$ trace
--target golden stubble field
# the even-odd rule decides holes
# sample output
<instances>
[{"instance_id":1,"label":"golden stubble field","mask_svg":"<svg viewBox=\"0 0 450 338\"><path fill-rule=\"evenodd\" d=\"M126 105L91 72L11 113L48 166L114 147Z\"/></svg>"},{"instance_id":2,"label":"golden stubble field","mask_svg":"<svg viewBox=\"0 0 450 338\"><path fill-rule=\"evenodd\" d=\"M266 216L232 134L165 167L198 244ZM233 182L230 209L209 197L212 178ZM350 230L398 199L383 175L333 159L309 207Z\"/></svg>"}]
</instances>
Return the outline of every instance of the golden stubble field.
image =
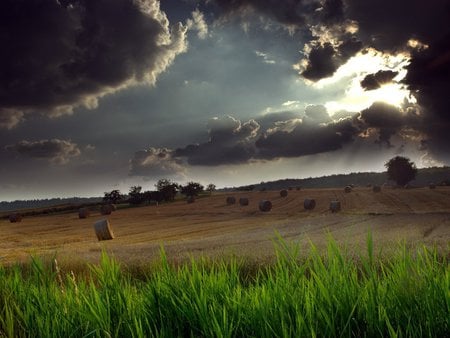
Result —
<instances>
[{"instance_id":1,"label":"golden stubble field","mask_svg":"<svg viewBox=\"0 0 450 338\"><path fill-rule=\"evenodd\" d=\"M206 255L210 257L236 255L264 261L274 256L274 239L278 233L287 240L299 241L303 249L308 250L310 241L320 248L324 247L329 234L339 243L355 249L363 247L369 230L372 234L376 248L388 252L390 247L402 241L408 246L435 245L448 256L450 245L450 187L437 187L434 191L427 188L407 189L384 189L379 193L375 193L369 188L356 188L350 193L344 193L343 189L306 189L299 191L293 190L283 199L277 191L216 194L202 198L191 204L181 201L163 205L120 209L108 217L95 212L88 219L79 219L77 213L29 217L23 219L21 223L10 223L6 220L0 220L0 264L29 260L30 255L47 256L56 255L63 262L96 262L103 248L124 263L140 263L158 258L161 244L171 259L177 260L192 256ZM116 237L114 240L98 242L93 227L94 222L105 217L109 220ZM247 197L251 200L249 206L226 205L226 196ZM258 202L263 199L272 200L273 210L265 213L258 211ZM336 198L341 201L343 211L333 214L328 210L329 202ZM315 198L317 203L315 210L305 212L303 205L304 198Z\"/></svg>"}]
</instances>

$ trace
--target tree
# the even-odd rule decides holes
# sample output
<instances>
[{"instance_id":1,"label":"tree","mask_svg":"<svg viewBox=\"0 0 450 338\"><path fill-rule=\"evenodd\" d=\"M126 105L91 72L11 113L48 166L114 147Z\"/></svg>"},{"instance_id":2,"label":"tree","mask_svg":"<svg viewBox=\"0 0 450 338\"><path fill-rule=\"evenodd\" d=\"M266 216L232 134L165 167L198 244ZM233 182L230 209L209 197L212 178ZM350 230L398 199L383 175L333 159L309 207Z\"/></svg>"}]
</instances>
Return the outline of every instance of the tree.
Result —
<instances>
[{"instance_id":1,"label":"tree","mask_svg":"<svg viewBox=\"0 0 450 338\"><path fill-rule=\"evenodd\" d=\"M204 188L200 183L194 182L188 182L186 185L181 187L181 193L189 197L190 196L196 196L204 190Z\"/></svg>"},{"instance_id":2,"label":"tree","mask_svg":"<svg viewBox=\"0 0 450 338\"><path fill-rule=\"evenodd\" d=\"M206 189L210 194L211 195L213 191L217 190L216 189L216 185L212 183L208 184L208 185Z\"/></svg>"},{"instance_id":3,"label":"tree","mask_svg":"<svg viewBox=\"0 0 450 338\"><path fill-rule=\"evenodd\" d=\"M142 194L142 187L140 186L133 186L131 187L130 188L128 202L131 204L136 204L134 205L140 204L145 200L145 196L143 192Z\"/></svg>"},{"instance_id":4,"label":"tree","mask_svg":"<svg viewBox=\"0 0 450 338\"><path fill-rule=\"evenodd\" d=\"M404 186L415 178L417 173L417 169L414 163L408 158L400 156L396 156L388 161L385 165L387 169L388 178L396 182L400 186Z\"/></svg>"},{"instance_id":5,"label":"tree","mask_svg":"<svg viewBox=\"0 0 450 338\"><path fill-rule=\"evenodd\" d=\"M179 184L175 183L168 179L160 179L155 186L162 196L162 199L166 201L173 201L179 189Z\"/></svg>"},{"instance_id":6,"label":"tree","mask_svg":"<svg viewBox=\"0 0 450 338\"><path fill-rule=\"evenodd\" d=\"M110 192L105 192L104 194L103 201L106 203L110 203L115 204L122 200L123 200L123 196L120 192L119 190L113 190Z\"/></svg>"}]
</instances>

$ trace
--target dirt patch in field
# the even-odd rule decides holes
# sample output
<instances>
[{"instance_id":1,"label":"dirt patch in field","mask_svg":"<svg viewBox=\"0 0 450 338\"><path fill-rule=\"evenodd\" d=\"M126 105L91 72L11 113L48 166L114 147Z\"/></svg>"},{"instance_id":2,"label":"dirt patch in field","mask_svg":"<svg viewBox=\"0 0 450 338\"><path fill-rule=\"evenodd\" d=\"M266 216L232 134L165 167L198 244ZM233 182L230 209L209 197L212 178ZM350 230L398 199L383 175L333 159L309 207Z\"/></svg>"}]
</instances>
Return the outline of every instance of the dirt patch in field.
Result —
<instances>
[{"instance_id":1,"label":"dirt patch in field","mask_svg":"<svg viewBox=\"0 0 450 338\"><path fill-rule=\"evenodd\" d=\"M93 229L94 222L106 217L96 213L85 219L79 219L77 213L59 215L24 218L21 223L10 223L5 220L0 221L0 263L10 263L29 259L30 255L56 255L63 261L96 262L102 250L106 250L123 262L140 262L157 258L162 244L171 259L183 259L191 255L225 256L230 255L246 256L263 260L274 256L274 242L277 233L289 241L298 242L303 250L308 250L311 241L320 248L324 247L330 235L340 244L351 248L364 247L368 231L372 233L377 249L387 250L401 241L409 246L435 245L444 252L448 252L450 235L450 187L439 187L435 190L425 189L396 190L384 189L379 193L374 193L368 188L356 188L350 193L344 193L343 189L307 189L299 191L290 191L287 197L281 198L278 191L220 194L198 199L195 203L189 204L183 201L157 206L148 206L118 210L108 217L116 238L110 241L98 242ZM249 197L249 206L226 205L226 196ZM273 202L272 212L259 212L258 204L263 198ZM330 201L337 198L341 201L342 212L332 213L328 210ZM317 206L311 212L303 209L304 198L314 198Z\"/></svg>"}]
</instances>

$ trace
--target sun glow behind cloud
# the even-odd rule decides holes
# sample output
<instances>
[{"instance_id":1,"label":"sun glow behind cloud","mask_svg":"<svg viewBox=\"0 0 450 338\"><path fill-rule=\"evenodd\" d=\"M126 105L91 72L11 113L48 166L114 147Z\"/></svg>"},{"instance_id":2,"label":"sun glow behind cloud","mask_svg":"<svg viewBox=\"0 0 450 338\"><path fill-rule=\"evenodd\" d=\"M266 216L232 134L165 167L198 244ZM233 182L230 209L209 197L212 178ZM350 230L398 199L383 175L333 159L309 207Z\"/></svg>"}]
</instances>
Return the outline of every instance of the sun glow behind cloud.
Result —
<instances>
[{"instance_id":1,"label":"sun glow behind cloud","mask_svg":"<svg viewBox=\"0 0 450 338\"><path fill-rule=\"evenodd\" d=\"M347 83L345 92L343 96L337 100L325 102L325 106L330 114L343 110L354 112L359 111L368 107L373 103L377 101L385 102L397 106L402 105L405 101L414 102L414 98L410 94L409 90L403 85L397 82L404 78L407 72L404 68L408 65L410 58L408 54L401 53L394 55L383 53L370 48L368 51L359 53L338 69L333 76L310 84L314 88L320 90L330 88L338 84ZM383 84L380 88L372 90L364 90L361 86L361 82L366 76L377 72L381 70L390 70L398 73L394 78L392 83Z\"/></svg>"}]
</instances>

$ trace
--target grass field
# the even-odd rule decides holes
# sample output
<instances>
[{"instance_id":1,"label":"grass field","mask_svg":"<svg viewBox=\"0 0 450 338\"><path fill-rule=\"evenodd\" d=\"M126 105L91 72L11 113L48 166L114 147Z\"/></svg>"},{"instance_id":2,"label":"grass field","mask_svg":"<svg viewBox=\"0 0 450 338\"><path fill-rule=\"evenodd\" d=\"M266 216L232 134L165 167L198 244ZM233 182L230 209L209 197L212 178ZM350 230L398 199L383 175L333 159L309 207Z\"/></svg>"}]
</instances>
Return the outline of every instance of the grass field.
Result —
<instances>
[{"instance_id":1,"label":"grass field","mask_svg":"<svg viewBox=\"0 0 450 338\"><path fill-rule=\"evenodd\" d=\"M169 204L120 209L108 217L116 236L115 240L98 242L93 229L94 221L106 217L95 213L89 219L79 219L76 213L28 217L20 223L0 222L0 336L72 337L147 337L151 336L172 337L296 337L377 336L408 337L412 336L447 337L450 331L450 271L448 263L450 248L450 187L436 189L386 190L374 194L370 189L358 188L349 194L333 189L290 191L286 199L273 191L214 195L199 199L192 205L182 201ZM250 206L226 205L226 196L250 198ZM257 205L262 198L273 201L273 210L267 213L259 212ZM328 209L329 202L336 197L342 202L342 211L333 215ZM313 211L304 211L303 202L305 197L316 198L317 206Z\"/></svg>"},{"instance_id":2,"label":"grass field","mask_svg":"<svg viewBox=\"0 0 450 338\"><path fill-rule=\"evenodd\" d=\"M307 256L299 256L299 247L282 240L275 242L277 257L273 264L252 268L240 260L196 260L178 265L169 264L163 251L158 265L149 265L138 274L121 269L120 265L104 253L99 265L91 265L89 273L81 277L59 269L57 265L47 266L37 259L28 265L0 269L0 336L17 337L21 336L38 337L152 337L364 337L386 336L395 337L446 337L450 331L450 273L447 259L431 249L410 250L399 245L389 259L379 257L373 250L373 243L369 235L366 251L355 257L340 249L334 241L328 240L327 250L323 254L313 247Z\"/></svg>"}]
</instances>

